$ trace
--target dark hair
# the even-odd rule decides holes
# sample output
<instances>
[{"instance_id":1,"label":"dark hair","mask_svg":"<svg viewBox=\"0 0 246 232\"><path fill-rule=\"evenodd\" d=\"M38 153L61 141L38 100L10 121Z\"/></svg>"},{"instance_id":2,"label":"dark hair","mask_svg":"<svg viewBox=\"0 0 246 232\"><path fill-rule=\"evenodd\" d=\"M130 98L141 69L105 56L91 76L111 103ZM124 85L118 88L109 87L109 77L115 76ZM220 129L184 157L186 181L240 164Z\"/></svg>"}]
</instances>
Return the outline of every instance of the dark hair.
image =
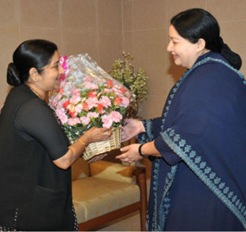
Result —
<instances>
[{"instance_id":1,"label":"dark hair","mask_svg":"<svg viewBox=\"0 0 246 232\"><path fill-rule=\"evenodd\" d=\"M17 86L22 84L26 82L29 76L29 70L33 67L37 69L38 73L42 73L43 67L50 63L52 57L55 51L58 50L57 45L52 42L45 40L37 39L32 40L28 40L21 43L17 48L13 54L13 63L8 64L7 73L7 83L13 86Z\"/></svg>"},{"instance_id":2,"label":"dark hair","mask_svg":"<svg viewBox=\"0 0 246 232\"><path fill-rule=\"evenodd\" d=\"M179 35L188 40L192 43L196 43L200 38L204 39L206 43L206 49L207 49L213 52L217 52L222 54L233 67L239 70L242 64L242 61L239 55L231 50L228 45L224 43L220 35L220 28L218 23L216 19L210 13L203 9L198 8L194 8L179 13L171 19L171 23L179 34Z\"/></svg>"}]
</instances>

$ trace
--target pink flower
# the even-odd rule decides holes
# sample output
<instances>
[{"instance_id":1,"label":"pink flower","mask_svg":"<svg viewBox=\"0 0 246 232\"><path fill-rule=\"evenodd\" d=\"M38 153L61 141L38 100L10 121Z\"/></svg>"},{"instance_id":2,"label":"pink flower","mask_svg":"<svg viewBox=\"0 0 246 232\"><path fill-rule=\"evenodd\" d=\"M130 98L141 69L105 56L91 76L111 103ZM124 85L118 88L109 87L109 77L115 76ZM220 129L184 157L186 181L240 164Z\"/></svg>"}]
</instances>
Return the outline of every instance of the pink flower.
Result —
<instances>
[{"instance_id":1,"label":"pink flower","mask_svg":"<svg viewBox=\"0 0 246 232\"><path fill-rule=\"evenodd\" d=\"M115 123L119 123L123 118L121 114L120 113L116 111L112 111L111 113L107 115L103 115L102 117L103 127L107 127L108 128L112 127L112 125L115 121Z\"/></svg>"},{"instance_id":2,"label":"pink flower","mask_svg":"<svg viewBox=\"0 0 246 232\"><path fill-rule=\"evenodd\" d=\"M60 80L61 81L65 80L66 75L68 67L67 62L68 57L66 56L60 56L60 63L63 69L64 69L64 73L60 75L59 81Z\"/></svg>"},{"instance_id":3,"label":"pink flower","mask_svg":"<svg viewBox=\"0 0 246 232\"><path fill-rule=\"evenodd\" d=\"M98 85L95 84L90 82L84 82L84 86L86 89L90 89L94 90L98 89Z\"/></svg>"},{"instance_id":4,"label":"pink flower","mask_svg":"<svg viewBox=\"0 0 246 232\"><path fill-rule=\"evenodd\" d=\"M60 109L56 109L55 112L57 116L60 120L62 124L64 124L68 122L68 116L66 114L64 109L62 108L58 108Z\"/></svg>"},{"instance_id":5,"label":"pink flower","mask_svg":"<svg viewBox=\"0 0 246 232\"><path fill-rule=\"evenodd\" d=\"M90 123L90 118L85 116L81 116L83 117L80 117L80 120L82 124L87 125Z\"/></svg>"},{"instance_id":6,"label":"pink flower","mask_svg":"<svg viewBox=\"0 0 246 232\"><path fill-rule=\"evenodd\" d=\"M122 97L121 107L122 105L125 109L126 108L128 107L130 102L129 98L126 97Z\"/></svg>"},{"instance_id":7,"label":"pink flower","mask_svg":"<svg viewBox=\"0 0 246 232\"><path fill-rule=\"evenodd\" d=\"M80 123L80 119L77 117L75 118L69 118L68 120L68 124L69 126L73 126Z\"/></svg>"},{"instance_id":8,"label":"pink flower","mask_svg":"<svg viewBox=\"0 0 246 232\"><path fill-rule=\"evenodd\" d=\"M81 101L81 97L76 95L74 95L70 98L70 102L73 104L76 104L80 102Z\"/></svg>"},{"instance_id":9,"label":"pink flower","mask_svg":"<svg viewBox=\"0 0 246 232\"><path fill-rule=\"evenodd\" d=\"M111 116L112 121L118 123L123 119L123 118L122 114L116 111L112 111L109 115L110 118Z\"/></svg>"},{"instance_id":10,"label":"pink flower","mask_svg":"<svg viewBox=\"0 0 246 232\"><path fill-rule=\"evenodd\" d=\"M110 99L106 96L102 96L99 100L98 103L101 104L106 108L111 106L112 104Z\"/></svg>"},{"instance_id":11,"label":"pink flower","mask_svg":"<svg viewBox=\"0 0 246 232\"><path fill-rule=\"evenodd\" d=\"M113 123L112 119L107 115L103 115L102 118L103 125L102 126L107 128L111 128Z\"/></svg>"},{"instance_id":12,"label":"pink flower","mask_svg":"<svg viewBox=\"0 0 246 232\"><path fill-rule=\"evenodd\" d=\"M73 96L80 96L80 90L78 88L74 88L71 92Z\"/></svg>"},{"instance_id":13,"label":"pink flower","mask_svg":"<svg viewBox=\"0 0 246 232\"><path fill-rule=\"evenodd\" d=\"M93 108L93 107L97 107L98 101L98 99L94 97L90 98L89 97L86 101L86 102L88 105L89 110Z\"/></svg>"},{"instance_id":14,"label":"pink flower","mask_svg":"<svg viewBox=\"0 0 246 232\"><path fill-rule=\"evenodd\" d=\"M75 105L74 109L77 114L81 112L83 109L83 107L81 103L76 105Z\"/></svg>"},{"instance_id":15,"label":"pink flower","mask_svg":"<svg viewBox=\"0 0 246 232\"><path fill-rule=\"evenodd\" d=\"M87 115L88 118L98 118L99 116L99 114L95 112L89 112Z\"/></svg>"}]
</instances>

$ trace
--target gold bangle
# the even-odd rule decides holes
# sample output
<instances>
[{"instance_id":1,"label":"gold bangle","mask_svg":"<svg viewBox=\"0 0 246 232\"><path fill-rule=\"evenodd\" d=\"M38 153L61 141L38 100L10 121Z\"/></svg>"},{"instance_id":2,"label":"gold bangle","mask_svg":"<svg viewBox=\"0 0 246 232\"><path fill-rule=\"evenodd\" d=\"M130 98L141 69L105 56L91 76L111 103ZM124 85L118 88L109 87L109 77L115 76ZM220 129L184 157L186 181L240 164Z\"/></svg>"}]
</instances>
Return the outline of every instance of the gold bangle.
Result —
<instances>
[{"instance_id":1,"label":"gold bangle","mask_svg":"<svg viewBox=\"0 0 246 232\"><path fill-rule=\"evenodd\" d=\"M86 147L86 143L82 141L81 142L79 138L77 141L77 142L84 146L85 147Z\"/></svg>"}]
</instances>

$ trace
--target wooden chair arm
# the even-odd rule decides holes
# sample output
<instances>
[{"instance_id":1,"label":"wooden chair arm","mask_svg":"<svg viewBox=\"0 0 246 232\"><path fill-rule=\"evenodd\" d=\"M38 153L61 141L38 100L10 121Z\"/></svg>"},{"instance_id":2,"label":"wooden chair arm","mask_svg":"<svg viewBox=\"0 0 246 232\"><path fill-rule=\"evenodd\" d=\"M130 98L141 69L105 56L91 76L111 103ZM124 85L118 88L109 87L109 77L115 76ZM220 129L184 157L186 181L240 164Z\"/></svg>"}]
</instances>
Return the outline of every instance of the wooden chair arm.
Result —
<instances>
[{"instance_id":1,"label":"wooden chair arm","mask_svg":"<svg viewBox=\"0 0 246 232\"><path fill-rule=\"evenodd\" d=\"M146 169L145 167L141 167L137 166L136 169L133 170L133 174L136 178L136 181L139 187L140 191L140 199L142 211L141 209L140 213L140 217L142 218L141 223L141 228L145 228L147 207L147 191L146 174Z\"/></svg>"}]
</instances>

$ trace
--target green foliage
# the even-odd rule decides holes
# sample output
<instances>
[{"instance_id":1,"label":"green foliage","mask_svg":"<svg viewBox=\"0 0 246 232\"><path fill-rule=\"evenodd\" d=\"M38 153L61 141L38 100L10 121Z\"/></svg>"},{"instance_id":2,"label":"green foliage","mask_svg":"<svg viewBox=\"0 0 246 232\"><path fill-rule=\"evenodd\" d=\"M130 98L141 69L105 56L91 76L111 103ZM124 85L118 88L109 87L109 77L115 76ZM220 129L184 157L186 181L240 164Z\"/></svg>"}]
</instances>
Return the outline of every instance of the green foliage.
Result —
<instances>
[{"instance_id":1,"label":"green foliage","mask_svg":"<svg viewBox=\"0 0 246 232\"><path fill-rule=\"evenodd\" d=\"M148 77L146 73L142 68L138 68L136 72L131 62L134 58L128 53L122 52L123 59L119 59L115 60L109 73L112 77L120 82L128 88L132 93L131 106L137 110L139 103L147 99L148 92L147 87L147 81Z\"/></svg>"}]
</instances>

